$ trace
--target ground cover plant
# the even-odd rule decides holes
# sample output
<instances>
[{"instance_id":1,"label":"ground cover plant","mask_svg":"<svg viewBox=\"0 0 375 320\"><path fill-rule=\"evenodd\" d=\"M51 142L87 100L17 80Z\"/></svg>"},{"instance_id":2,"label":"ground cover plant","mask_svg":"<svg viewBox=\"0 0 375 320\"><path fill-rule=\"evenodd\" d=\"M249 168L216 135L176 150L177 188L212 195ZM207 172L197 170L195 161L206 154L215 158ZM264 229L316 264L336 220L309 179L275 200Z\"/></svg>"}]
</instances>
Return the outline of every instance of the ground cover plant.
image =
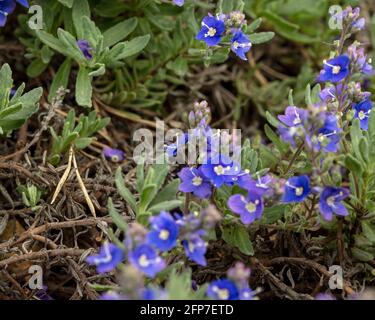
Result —
<instances>
[{"instance_id":1,"label":"ground cover plant","mask_svg":"<svg viewBox=\"0 0 375 320\"><path fill-rule=\"evenodd\" d=\"M373 45L375 41L375 5L373 1L287 0L211 0L0 0L0 299L65 300L157 300L172 299L265 300L288 299L295 300L374 299L375 261L375 119L372 100L374 70L372 66Z\"/></svg>"}]
</instances>

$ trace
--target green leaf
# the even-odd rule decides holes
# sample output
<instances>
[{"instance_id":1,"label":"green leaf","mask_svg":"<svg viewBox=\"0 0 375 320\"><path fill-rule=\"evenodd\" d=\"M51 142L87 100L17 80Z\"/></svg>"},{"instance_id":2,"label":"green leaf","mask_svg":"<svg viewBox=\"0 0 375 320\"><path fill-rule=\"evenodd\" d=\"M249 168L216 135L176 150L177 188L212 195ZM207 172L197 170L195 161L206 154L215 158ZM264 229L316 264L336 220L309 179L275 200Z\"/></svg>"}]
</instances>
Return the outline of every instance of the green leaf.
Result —
<instances>
[{"instance_id":1,"label":"green leaf","mask_svg":"<svg viewBox=\"0 0 375 320\"><path fill-rule=\"evenodd\" d=\"M255 20L248 26L246 31L249 33L251 33L258 29L262 22L262 18L258 18Z\"/></svg>"},{"instance_id":2,"label":"green leaf","mask_svg":"<svg viewBox=\"0 0 375 320\"><path fill-rule=\"evenodd\" d=\"M156 196L153 200L150 205L152 206L161 202L169 201L175 198L178 191L179 186L180 182L180 179L174 179L161 190Z\"/></svg>"},{"instance_id":3,"label":"green leaf","mask_svg":"<svg viewBox=\"0 0 375 320\"><path fill-rule=\"evenodd\" d=\"M275 35L275 33L273 32L261 32L257 33L254 33L250 35L249 36L250 42L253 44L259 44L267 42L271 40Z\"/></svg>"},{"instance_id":4,"label":"green leaf","mask_svg":"<svg viewBox=\"0 0 375 320\"><path fill-rule=\"evenodd\" d=\"M129 41L124 42L124 47L122 51L116 58L117 60L121 60L134 55L138 53L144 49L147 45L150 39L150 35L147 35L143 36L137 37Z\"/></svg>"},{"instance_id":5,"label":"green leaf","mask_svg":"<svg viewBox=\"0 0 375 320\"><path fill-rule=\"evenodd\" d=\"M151 208L147 209L147 211L151 212L151 214L159 213L161 211L169 211L176 208L181 206L182 205L182 201L180 200L167 200L169 201L161 202L149 207Z\"/></svg>"},{"instance_id":6,"label":"green leaf","mask_svg":"<svg viewBox=\"0 0 375 320\"><path fill-rule=\"evenodd\" d=\"M362 221L362 228L363 234L371 243L375 245L375 226L369 222L367 221Z\"/></svg>"},{"instance_id":7,"label":"green leaf","mask_svg":"<svg viewBox=\"0 0 375 320\"><path fill-rule=\"evenodd\" d=\"M76 88L75 93L76 101L80 106L91 107L92 105L92 91L91 78L89 75L89 70L82 66L81 66L78 73L76 83Z\"/></svg>"},{"instance_id":8,"label":"green leaf","mask_svg":"<svg viewBox=\"0 0 375 320\"><path fill-rule=\"evenodd\" d=\"M108 200L108 208L109 214L116 226L123 231L126 231L128 227L128 225L123 216L120 215L113 205L112 199L110 197Z\"/></svg>"},{"instance_id":9,"label":"green leaf","mask_svg":"<svg viewBox=\"0 0 375 320\"><path fill-rule=\"evenodd\" d=\"M267 120L273 127L278 128L280 124L278 120L268 111L266 111L266 118Z\"/></svg>"},{"instance_id":10,"label":"green leaf","mask_svg":"<svg viewBox=\"0 0 375 320\"><path fill-rule=\"evenodd\" d=\"M27 68L27 70L26 72L28 77L33 78L37 77L47 68L48 64L49 63L45 63L42 61L43 60L38 58L33 61L32 62Z\"/></svg>"},{"instance_id":11,"label":"green leaf","mask_svg":"<svg viewBox=\"0 0 375 320\"><path fill-rule=\"evenodd\" d=\"M74 0L57 0L64 5L69 8L72 8Z\"/></svg>"},{"instance_id":12,"label":"green leaf","mask_svg":"<svg viewBox=\"0 0 375 320\"><path fill-rule=\"evenodd\" d=\"M106 30L103 34L103 46L106 47L110 47L122 40L126 38L129 34L133 32L136 27L138 23L138 22L137 18L133 17L133 18L128 19L121 22Z\"/></svg>"},{"instance_id":13,"label":"green leaf","mask_svg":"<svg viewBox=\"0 0 375 320\"><path fill-rule=\"evenodd\" d=\"M72 15L73 21L78 39L84 39L83 26L83 19L81 19L85 16L89 18L90 18L90 8L87 0L79 0L74 2L72 10Z\"/></svg>"},{"instance_id":14,"label":"green leaf","mask_svg":"<svg viewBox=\"0 0 375 320\"><path fill-rule=\"evenodd\" d=\"M345 158L345 165L349 170L353 172L354 175L358 176L358 177L362 175L363 171L363 169L361 163L355 158L350 154L348 154Z\"/></svg>"},{"instance_id":15,"label":"green leaf","mask_svg":"<svg viewBox=\"0 0 375 320\"><path fill-rule=\"evenodd\" d=\"M367 262L373 260L374 256L374 255L364 250L355 247L353 248L352 249L352 253L354 257L360 261Z\"/></svg>"},{"instance_id":16,"label":"green leaf","mask_svg":"<svg viewBox=\"0 0 375 320\"><path fill-rule=\"evenodd\" d=\"M87 138L83 137L85 138L79 138L75 141L74 145L79 149L83 149L90 145L92 141L92 138Z\"/></svg>"},{"instance_id":17,"label":"green leaf","mask_svg":"<svg viewBox=\"0 0 375 320\"><path fill-rule=\"evenodd\" d=\"M254 255L254 250L247 230L244 226L240 225L232 225L228 226L225 226L223 230L222 236L225 242L234 247L237 247L242 253L250 256Z\"/></svg>"},{"instance_id":18,"label":"green leaf","mask_svg":"<svg viewBox=\"0 0 375 320\"><path fill-rule=\"evenodd\" d=\"M125 182L123 178L121 166L116 170L115 179L115 183L118 191L121 196L130 206L135 213L137 213L137 206L136 201L134 197L130 191L125 185Z\"/></svg>"},{"instance_id":19,"label":"green leaf","mask_svg":"<svg viewBox=\"0 0 375 320\"><path fill-rule=\"evenodd\" d=\"M66 89L68 86L69 77L71 68L71 59L67 58L64 62L59 68L52 81L49 92L48 100L51 104L52 101L56 96L58 89L62 87L62 88Z\"/></svg>"},{"instance_id":20,"label":"green leaf","mask_svg":"<svg viewBox=\"0 0 375 320\"><path fill-rule=\"evenodd\" d=\"M140 214L146 211L148 207L148 206L154 198L157 192L157 188L156 184L149 184L151 185L146 185L143 189L143 190L140 196L140 201L139 210Z\"/></svg>"}]
</instances>

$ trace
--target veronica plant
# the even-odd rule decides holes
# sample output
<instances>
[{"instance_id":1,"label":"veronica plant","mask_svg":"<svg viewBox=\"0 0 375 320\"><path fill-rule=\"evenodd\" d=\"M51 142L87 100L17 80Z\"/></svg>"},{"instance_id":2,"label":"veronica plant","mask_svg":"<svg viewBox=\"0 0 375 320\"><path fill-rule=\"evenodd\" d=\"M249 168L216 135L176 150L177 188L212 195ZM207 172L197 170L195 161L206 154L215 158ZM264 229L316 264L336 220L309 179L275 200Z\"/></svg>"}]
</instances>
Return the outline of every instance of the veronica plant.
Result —
<instances>
[{"instance_id":1,"label":"veronica plant","mask_svg":"<svg viewBox=\"0 0 375 320\"><path fill-rule=\"evenodd\" d=\"M59 136L51 126L50 130L53 137L49 160L52 164L57 165L61 159L61 155L66 153L73 144L78 149L84 149L93 141L93 135L105 127L109 123L110 119L108 118L97 118L95 111L90 112L88 116L81 115L78 120L76 125L76 115L74 110L70 110L65 120L63 128Z\"/></svg>"},{"instance_id":2,"label":"veronica plant","mask_svg":"<svg viewBox=\"0 0 375 320\"><path fill-rule=\"evenodd\" d=\"M10 134L13 130L18 128L33 114L39 109L39 100L42 94L42 88L37 88L23 94L25 88L25 84L23 84L16 90L13 89L12 71L8 64L4 64L0 70L0 135L5 135Z\"/></svg>"}]
</instances>

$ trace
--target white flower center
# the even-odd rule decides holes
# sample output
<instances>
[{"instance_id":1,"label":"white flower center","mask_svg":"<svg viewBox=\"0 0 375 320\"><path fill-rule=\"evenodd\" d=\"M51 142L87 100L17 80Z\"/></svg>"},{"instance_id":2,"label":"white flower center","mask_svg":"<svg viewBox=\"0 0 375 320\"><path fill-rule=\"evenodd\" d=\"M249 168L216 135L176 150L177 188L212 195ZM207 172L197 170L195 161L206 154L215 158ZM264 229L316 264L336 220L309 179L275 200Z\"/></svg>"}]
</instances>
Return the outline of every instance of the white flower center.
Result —
<instances>
[{"instance_id":1,"label":"white flower center","mask_svg":"<svg viewBox=\"0 0 375 320\"><path fill-rule=\"evenodd\" d=\"M197 176L195 176L192 180L192 184L195 186L199 186L201 185L203 180L202 179L201 177Z\"/></svg>"},{"instance_id":2,"label":"white flower center","mask_svg":"<svg viewBox=\"0 0 375 320\"><path fill-rule=\"evenodd\" d=\"M332 196L327 198L327 202L328 206L332 207L336 206L334 205L335 201L335 196Z\"/></svg>"},{"instance_id":3,"label":"white flower center","mask_svg":"<svg viewBox=\"0 0 375 320\"><path fill-rule=\"evenodd\" d=\"M297 196L301 196L302 195L304 190L303 187L296 187L295 189L295 193Z\"/></svg>"},{"instance_id":4,"label":"white flower center","mask_svg":"<svg viewBox=\"0 0 375 320\"><path fill-rule=\"evenodd\" d=\"M221 165L217 165L219 166L214 167L214 170L217 175L223 175L225 172L225 168Z\"/></svg>"},{"instance_id":5,"label":"white flower center","mask_svg":"<svg viewBox=\"0 0 375 320\"><path fill-rule=\"evenodd\" d=\"M208 37L208 36L213 37L215 36L216 32L217 32L215 28L210 27L207 32L205 36Z\"/></svg>"},{"instance_id":6,"label":"white flower center","mask_svg":"<svg viewBox=\"0 0 375 320\"><path fill-rule=\"evenodd\" d=\"M337 65L338 66L333 66L332 68L332 72L333 74L337 74L341 71L341 67Z\"/></svg>"},{"instance_id":7,"label":"white flower center","mask_svg":"<svg viewBox=\"0 0 375 320\"><path fill-rule=\"evenodd\" d=\"M248 212L252 213L256 211L256 204L250 201L250 202L247 203L246 206L245 206Z\"/></svg>"},{"instance_id":8,"label":"white flower center","mask_svg":"<svg viewBox=\"0 0 375 320\"><path fill-rule=\"evenodd\" d=\"M215 291L216 293L219 298L219 299L223 300L227 300L229 297L229 290L224 288L222 289L218 288L220 287L215 286L213 289L214 293Z\"/></svg>"},{"instance_id":9,"label":"white flower center","mask_svg":"<svg viewBox=\"0 0 375 320\"><path fill-rule=\"evenodd\" d=\"M120 161L118 160L120 160L118 155L112 155L111 157L111 161L116 163Z\"/></svg>"},{"instance_id":10,"label":"white flower center","mask_svg":"<svg viewBox=\"0 0 375 320\"><path fill-rule=\"evenodd\" d=\"M361 120L364 120L366 117L366 113L364 111L360 111L358 114L358 118Z\"/></svg>"},{"instance_id":11,"label":"white flower center","mask_svg":"<svg viewBox=\"0 0 375 320\"><path fill-rule=\"evenodd\" d=\"M150 263L150 262L145 254L144 254L140 256L138 261L140 266L143 267L148 267Z\"/></svg>"},{"instance_id":12,"label":"white flower center","mask_svg":"<svg viewBox=\"0 0 375 320\"><path fill-rule=\"evenodd\" d=\"M168 230L164 229L162 229L159 234L159 238L162 240L167 240L169 238L170 232Z\"/></svg>"},{"instance_id":13,"label":"white flower center","mask_svg":"<svg viewBox=\"0 0 375 320\"><path fill-rule=\"evenodd\" d=\"M236 41L234 41L233 44L234 49L238 49L239 45L240 44Z\"/></svg>"}]
</instances>

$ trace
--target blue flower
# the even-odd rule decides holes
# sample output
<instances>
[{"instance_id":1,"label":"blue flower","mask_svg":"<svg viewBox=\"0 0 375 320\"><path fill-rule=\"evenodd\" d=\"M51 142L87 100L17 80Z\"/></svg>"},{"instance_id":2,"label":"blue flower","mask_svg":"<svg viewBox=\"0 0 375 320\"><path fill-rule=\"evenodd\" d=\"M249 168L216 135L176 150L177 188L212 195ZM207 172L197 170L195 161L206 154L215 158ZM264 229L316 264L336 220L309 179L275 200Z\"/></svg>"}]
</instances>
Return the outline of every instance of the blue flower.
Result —
<instances>
[{"instance_id":1,"label":"blue flower","mask_svg":"<svg viewBox=\"0 0 375 320\"><path fill-rule=\"evenodd\" d=\"M257 293L257 291L249 288L245 288L241 290L240 289L239 296L239 300L254 300L255 296Z\"/></svg>"},{"instance_id":2,"label":"blue flower","mask_svg":"<svg viewBox=\"0 0 375 320\"><path fill-rule=\"evenodd\" d=\"M263 200L261 196L255 193L250 193L250 191L246 197L242 195L238 194L232 195L228 200L228 207L234 212L240 215L240 219L244 224L248 224L253 223L256 219L260 219L262 215L264 207Z\"/></svg>"},{"instance_id":3,"label":"blue flower","mask_svg":"<svg viewBox=\"0 0 375 320\"><path fill-rule=\"evenodd\" d=\"M305 120L307 119L308 115L308 114L307 110L301 109L294 106L288 106L285 110L285 114L283 115L279 115L278 118L281 122L285 124L286 126L291 127L302 125Z\"/></svg>"},{"instance_id":4,"label":"blue flower","mask_svg":"<svg viewBox=\"0 0 375 320\"><path fill-rule=\"evenodd\" d=\"M186 256L193 261L202 266L206 266L207 264L205 257L205 256L207 249L207 242L202 239L201 236L201 232L197 232L189 235L188 238L183 240L182 243L185 250Z\"/></svg>"},{"instance_id":5,"label":"blue flower","mask_svg":"<svg viewBox=\"0 0 375 320\"><path fill-rule=\"evenodd\" d=\"M324 82L329 81L333 83L335 83L339 82L348 76L349 72L349 67L350 61L349 57L345 55L342 55L324 62L324 66L322 71L320 73L318 80Z\"/></svg>"},{"instance_id":6,"label":"blue flower","mask_svg":"<svg viewBox=\"0 0 375 320\"><path fill-rule=\"evenodd\" d=\"M322 149L326 152L335 152L338 150L338 146L340 139L339 133L342 130L338 127L336 115L328 114L322 116L325 117L323 126L316 132L318 133L311 136L307 134L306 139L307 144L311 147L316 151Z\"/></svg>"},{"instance_id":7,"label":"blue flower","mask_svg":"<svg viewBox=\"0 0 375 320\"><path fill-rule=\"evenodd\" d=\"M128 300L130 299L126 296L122 294L116 292L112 290L106 292L101 295L100 300Z\"/></svg>"},{"instance_id":8,"label":"blue flower","mask_svg":"<svg viewBox=\"0 0 375 320\"><path fill-rule=\"evenodd\" d=\"M104 243L100 250L98 255L92 255L87 257L86 262L91 265L95 265L98 273L103 273L108 272L114 270L117 266L124 258L123 250L115 245L110 243Z\"/></svg>"},{"instance_id":9,"label":"blue flower","mask_svg":"<svg viewBox=\"0 0 375 320\"><path fill-rule=\"evenodd\" d=\"M264 196L262 195L267 194L272 190L269 184L273 181L270 175L266 175L262 177L258 177L257 180L253 179L248 173L244 172L244 173L239 174L237 181L236 179L236 184L250 193L254 193L260 196Z\"/></svg>"},{"instance_id":10,"label":"blue flower","mask_svg":"<svg viewBox=\"0 0 375 320\"><path fill-rule=\"evenodd\" d=\"M8 15L13 12L16 6L16 3L13 1L15 0L2 0L4 1L0 1L0 27L2 27L6 24L7 18Z\"/></svg>"},{"instance_id":11,"label":"blue flower","mask_svg":"<svg viewBox=\"0 0 375 320\"><path fill-rule=\"evenodd\" d=\"M129 252L129 261L137 268L148 276L153 278L155 275L164 269L166 265L164 260L160 257L159 257L157 253L153 247L147 244L139 244L136 248Z\"/></svg>"},{"instance_id":12,"label":"blue flower","mask_svg":"<svg viewBox=\"0 0 375 320\"><path fill-rule=\"evenodd\" d=\"M361 129L366 130L368 130L368 122L371 110L372 110L372 103L371 101L367 99L359 103L354 106L355 112L355 118L358 118L360 121L360 125Z\"/></svg>"},{"instance_id":13,"label":"blue flower","mask_svg":"<svg viewBox=\"0 0 375 320\"><path fill-rule=\"evenodd\" d=\"M141 292L141 299L144 300L166 300L168 299L168 295L166 291L163 288L147 287Z\"/></svg>"},{"instance_id":14,"label":"blue flower","mask_svg":"<svg viewBox=\"0 0 375 320\"><path fill-rule=\"evenodd\" d=\"M0 0L0 27L2 27L6 24L7 18L7 16L13 12L16 6L16 4L15 0ZM26 0L17 0L18 3L27 8L29 7L28 1Z\"/></svg>"},{"instance_id":15,"label":"blue flower","mask_svg":"<svg viewBox=\"0 0 375 320\"><path fill-rule=\"evenodd\" d=\"M176 143L173 143L167 146L166 147L166 152L168 156L168 157L172 157L176 156L181 147L186 145L185 144L188 142L189 135L186 133L183 134L178 136L177 137Z\"/></svg>"},{"instance_id":16,"label":"blue flower","mask_svg":"<svg viewBox=\"0 0 375 320\"><path fill-rule=\"evenodd\" d=\"M183 6L184 4L184 0L173 0L173 3L178 6Z\"/></svg>"},{"instance_id":17,"label":"blue flower","mask_svg":"<svg viewBox=\"0 0 375 320\"><path fill-rule=\"evenodd\" d=\"M331 86L332 87L327 87L324 89L320 91L319 96L322 102L327 102L325 103L331 102L337 99L336 96L336 91L335 87Z\"/></svg>"},{"instance_id":18,"label":"blue flower","mask_svg":"<svg viewBox=\"0 0 375 320\"><path fill-rule=\"evenodd\" d=\"M250 50L252 45L251 44L249 38L240 30L238 30L233 36L231 40L231 49L237 56L243 60L247 60L246 53Z\"/></svg>"},{"instance_id":19,"label":"blue flower","mask_svg":"<svg viewBox=\"0 0 375 320\"><path fill-rule=\"evenodd\" d=\"M341 216L347 216L348 212L345 206L340 202L349 196L349 191L344 188L332 187L325 187L322 192L320 196L319 207L321 213L325 219L329 221L332 220L334 214Z\"/></svg>"},{"instance_id":20,"label":"blue flower","mask_svg":"<svg viewBox=\"0 0 375 320\"><path fill-rule=\"evenodd\" d=\"M191 192L197 197L205 199L210 197L212 187L209 181L203 174L201 168L193 168L185 167L180 171L178 175L182 181L179 187L179 190L186 193Z\"/></svg>"},{"instance_id":21,"label":"blue flower","mask_svg":"<svg viewBox=\"0 0 375 320\"><path fill-rule=\"evenodd\" d=\"M284 195L282 201L287 203L292 202L300 202L304 200L309 194L310 192L310 182L308 176L304 175L300 176L296 176L289 179L288 180L285 185Z\"/></svg>"},{"instance_id":22,"label":"blue flower","mask_svg":"<svg viewBox=\"0 0 375 320\"><path fill-rule=\"evenodd\" d=\"M115 163L122 162L125 158L125 152L119 149L109 148L111 147L106 147L103 149L103 153L105 157Z\"/></svg>"},{"instance_id":23,"label":"blue flower","mask_svg":"<svg viewBox=\"0 0 375 320\"><path fill-rule=\"evenodd\" d=\"M162 211L159 215L150 218L151 226L151 230L147 236L147 242L151 245L162 251L167 251L172 249L176 246L176 242L179 234L179 228L176 222L172 216L168 212Z\"/></svg>"},{"instance_id":24,"label":"blue flower","mask_svg":"<svg viewBox=\"0 0 375 320\"><path fill-rule=\"evenodd\" d=\"M336 299L332 294L326 293L318 293L315 297L314 299L317 300L336 300Z\"/></svg>"},{"instance_id":25,"label":"blue flower","mask_svg":"<svg viewBox=\"0 0 375 320\"><path fill-rule=\"evenodd\" d=\"M92 55L92 48L87 40L78 40L77 43L78 46L81 51L86 59L91 60L93 56Z\"/></svg>"},{"instance_id":26,"label":"blue flower","mask_svg":"<svg viewBox=\"0 0 375 320\"><path fill-rule=\"evenodd\" d=\"M304 131L303 125L308 117L308 111L303 109L298 108L294 106L288 106L285 111L285 115L279 115L278 118L284 125L279 126L278 130L283 141L290 143L294 148L296 144L295 141L296 137L303 135Z\"/></svg>"},{"instance_id":27,"label":"blue flower","mask_svg":"<svg viewBox=\"0 0 375 320\"><path fill-rule=\"evenodd\" d=\"M213 46L218 44L221 40L222 34L224 33L225 29L225 25L223 21L212 16L207 16L203 19L202 23L202 27L199 33L197 34L196 39L198 40L205 41L208 46Z\"/></svg>"},{"instance_id":28,"label":"blue flower","mask_svg":"<svg viewBox=\"0 0 375 320\"><path fill-rule=\"evenodd\" d=\"M212 282L207 289L207 295L211 298L217 300L238 300L239 296L239 293L235 283L227 279L221 279Z\"/></svg>"},{"instance_id":29,"label":"blue flower","mask_svg":"<svg viewBox=\"0 0 375 320\"><path fill-rule=\"evenodd\" d=\"M365 18L361 18L357 20L352 23L352 27L358 30L363 30L365 26Z\"/></svg>"},{"instance_id":30,"label":"blue flower","mask_svg":"<svg viewBox=\"0 0 375 320\"><path fill-rule=\"evenodd\" d=\"M232 184L236 180L238 175L241 171L240 165L236 162L231 160L230 158L222 155L218 155L220 156L215 156L208 159L208 163L201 166L201 170L205 177L210 180L213 185L217 188L220 188L224 184Z\"/></svg>"}]
</instances>

